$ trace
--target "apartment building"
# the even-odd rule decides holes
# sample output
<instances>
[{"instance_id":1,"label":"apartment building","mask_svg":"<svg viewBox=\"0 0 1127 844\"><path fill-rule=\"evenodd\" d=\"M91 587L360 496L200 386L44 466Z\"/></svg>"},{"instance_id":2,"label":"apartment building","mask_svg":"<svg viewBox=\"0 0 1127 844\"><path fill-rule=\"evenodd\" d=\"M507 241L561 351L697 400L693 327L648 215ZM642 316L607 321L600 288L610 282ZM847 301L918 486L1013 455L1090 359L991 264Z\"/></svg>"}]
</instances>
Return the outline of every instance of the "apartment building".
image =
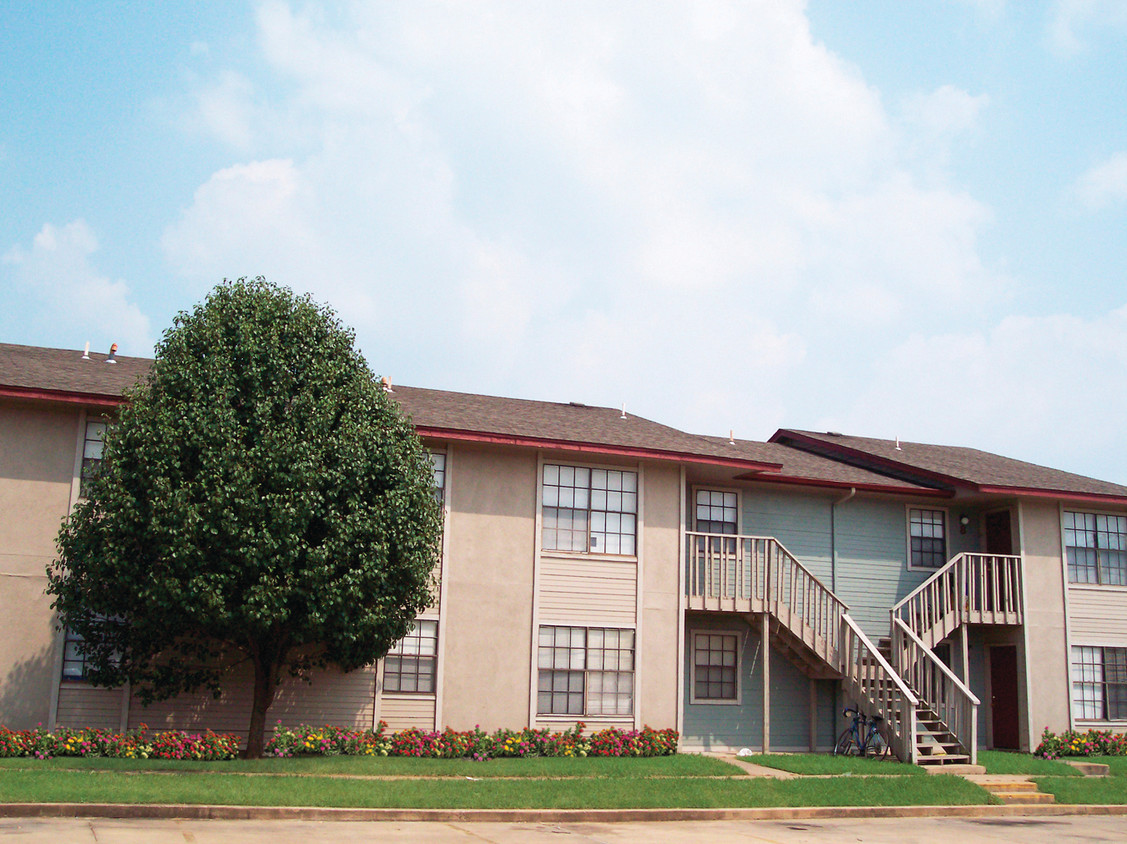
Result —
<instances>
[{"instance_id":1,"label":"apartment building","mask_svg":"<svg viewBox=\"0 0 1127 844\"><path fill-rule=\"evenodd\" d=\"M970 449L786 430L764 443L693 435L614 409L483 396L397 386L392 393L431 452L445 516L441 585L435 604L383 661L349 675L331 671L284 686L267 717L284 722L470 728L675 725L686 749L824 750L832 746L846 704L885 714L890 742L901 757L934 764L973 758L978 747L1031 748L1043 728L1127 725L1127 488ZM144 707L125 689L96 689L84 679L81 645L57 628L44 588L59 525L82 492L82 478L100 457L100 436L128 387L145 375L149 361L0 343L0 610L10 622L0 640L0 724L246 729L250 680L235 669L220 699L188 695Z\"/></svg>"}]
</instances>

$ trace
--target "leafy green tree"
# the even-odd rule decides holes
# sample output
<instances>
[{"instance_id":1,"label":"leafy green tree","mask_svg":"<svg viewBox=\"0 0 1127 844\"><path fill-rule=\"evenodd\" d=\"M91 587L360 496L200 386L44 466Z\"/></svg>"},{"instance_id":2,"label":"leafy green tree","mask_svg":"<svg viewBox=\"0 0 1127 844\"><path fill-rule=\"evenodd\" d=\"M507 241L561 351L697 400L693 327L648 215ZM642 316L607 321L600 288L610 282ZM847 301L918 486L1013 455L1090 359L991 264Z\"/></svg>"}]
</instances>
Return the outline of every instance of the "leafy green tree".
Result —
<instances>
[{"instance_id":1,"label":"leafy green tree","mask_svg":"<svg viewBox=\"0 0 1127 844\"><path fill-rule=\"evenodd\" d=\"M254 687L247 756L261 756L267 711L285 675L309 677L311 669L332 666L350 672L382 657L431 601L441 526L429 460L416 435L353 346L353 337L329 310L259 279L223 283L191 313L180 313L159 344L148 378L131 392L106 435L101 470L59 534L60 560L47 571L60 623L82 636L89 680L100 685L130 684L144 704L203 687L217 696L231 666L246 661L253 665Z\"/></svg>"}]
</instances>

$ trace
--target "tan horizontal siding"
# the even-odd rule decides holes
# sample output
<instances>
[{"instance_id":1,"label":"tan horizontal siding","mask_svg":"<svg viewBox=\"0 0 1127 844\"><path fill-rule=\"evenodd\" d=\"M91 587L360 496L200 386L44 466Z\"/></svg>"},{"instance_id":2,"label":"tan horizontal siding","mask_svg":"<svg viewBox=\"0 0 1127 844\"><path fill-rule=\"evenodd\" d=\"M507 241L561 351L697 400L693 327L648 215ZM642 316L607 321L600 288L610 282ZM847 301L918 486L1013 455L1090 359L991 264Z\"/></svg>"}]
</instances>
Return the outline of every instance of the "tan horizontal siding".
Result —
<instances>
[{"instance_id":1,"label":"tan horizontal siding","mask_svg":"<svg viewBox=\"0 0 1127 844\"><path fill-rule=\"evenodd\" d=\"M626 731L634 730L634 723L632 717L627 717L623 720L609 720L597 719L593 716L589 716L580 719L585 723L584 735L612 728L616 728ZM553 732L562 732L574 727L576 723L539 719L535 725L535 729L547 729Z\"/></svg>"},{"instance_id":2,"label":"tan horizontal siding","mask_svg":"<svg viewBox=\"0 0 1127 844\"><path fill-rule=\"evenodd\" d=\"M1074 645L1084 644L1110 646L1127 646L1127 589L1114 587L1089 587L1074 585L1069 587L1069 609L1071 640Z\"/></svg>"},{"instance_id":3,"label":"tan horizontal siding","mask_svg":"<svg viewBox=\"0 0 1127 844\"><path fill-rule=\"evenodd\" d=\"M278 721L287 726L306 724L316 726L327 725L366 728L373 724L375 668L369 667L346 674L331 670L316 672L311 684L290 677L285 680L267 714L268 732ZM224 680L222 696L215 700L205 691L154 703L145 709L135 697L130 706L130 727L145 723L153 730L172 729L195 731L209 729L218 733L233 733L244 738L248 728L253 695L252 677L248 666Z\"/></svg>"},{"instance_id":4,"label":"tan horizontal siding","mask_svg":"<svg viewBox=\"0 0 1127 844\"><path fill-rule=\"evenodd\" d=\"M60 687L56 722L59 727L96 728L114 730L120 729L123 690L100 688L84 684L64 684Z\"/></svg>"},{"instance_id":5,"label":"tan horizontal siding","mask_svg":"<svg viewBox=\"0 0 1127 844\"><path fill-rule=\"evenodd\" d=\"M541 624L564 623L570 624L635 626L636 617L637 565L631 561L615 561L594 559L556 558L545 556L541 562L539 593L539 615Z\"/></svg>"},{"instance_id":6,"label":"tan horizontal siding","mask_svg":"<svg viewBox=\"0 0 1127 844\"><path fill-rule=\"evenodd\" d=\"M416 695L399 695L395 696L385 695L380 700L380 720L387 722L389 733L413 727L431 730L435 728L435 700L434 696Z\"/></svg>"}]
</instances>

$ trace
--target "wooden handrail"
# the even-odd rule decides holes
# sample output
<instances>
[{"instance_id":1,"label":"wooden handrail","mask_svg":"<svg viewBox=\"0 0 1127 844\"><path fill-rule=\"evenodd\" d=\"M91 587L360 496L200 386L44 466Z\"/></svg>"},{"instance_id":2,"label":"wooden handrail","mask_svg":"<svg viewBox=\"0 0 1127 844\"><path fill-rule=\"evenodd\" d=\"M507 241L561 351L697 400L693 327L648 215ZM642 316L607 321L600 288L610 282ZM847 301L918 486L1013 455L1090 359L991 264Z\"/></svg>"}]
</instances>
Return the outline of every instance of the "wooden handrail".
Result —
<instances>
[{"instance_id":1,"label":"wooden handrail","mask_svg":"<svg viewBox=\"0 0 1127 844\"><path fill-rule=\"evenodd\" d=\"M917 759L917 750L915 741L918 698L852 618L846 613L842 618L842 647L840 651L840 668L848 691L869 714L879 713L885 718L887 732L886 736L893 751L903 761L915 763Z\"/></svg>"}]
</instances>

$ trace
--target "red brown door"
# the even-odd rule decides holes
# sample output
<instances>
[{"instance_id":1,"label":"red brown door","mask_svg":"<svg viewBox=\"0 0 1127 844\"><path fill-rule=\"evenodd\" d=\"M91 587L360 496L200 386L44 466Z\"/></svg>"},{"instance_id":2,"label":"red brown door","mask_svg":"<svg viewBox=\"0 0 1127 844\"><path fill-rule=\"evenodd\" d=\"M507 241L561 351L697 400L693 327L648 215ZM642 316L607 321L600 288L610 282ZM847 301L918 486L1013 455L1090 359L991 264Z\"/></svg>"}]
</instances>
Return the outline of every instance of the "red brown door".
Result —
<instances>
[{"instance_id":1,"label":"red brown door","mask_svg":"<svg viewBox=\"0 0 1127 844\"><path fill-rule=\"evenodd\" d=\"M1011 529L1011 516L1009 510L988 512L985 516L985 530L986 554L1008 555L1013 554L1013 549Z\"/></svg>"},{"instance_id":2,"label":"red brown door","mask_svg":"<svg viewBox=\"0 0 1127 844\"><path fill-rule=\"evenodd\" d=\"M1019 742L1016 646L1007 645L988 647L991 693L991 719L993 735L993 747L1000 749L1019 749Z\"/></svg>"}]
</instances>

